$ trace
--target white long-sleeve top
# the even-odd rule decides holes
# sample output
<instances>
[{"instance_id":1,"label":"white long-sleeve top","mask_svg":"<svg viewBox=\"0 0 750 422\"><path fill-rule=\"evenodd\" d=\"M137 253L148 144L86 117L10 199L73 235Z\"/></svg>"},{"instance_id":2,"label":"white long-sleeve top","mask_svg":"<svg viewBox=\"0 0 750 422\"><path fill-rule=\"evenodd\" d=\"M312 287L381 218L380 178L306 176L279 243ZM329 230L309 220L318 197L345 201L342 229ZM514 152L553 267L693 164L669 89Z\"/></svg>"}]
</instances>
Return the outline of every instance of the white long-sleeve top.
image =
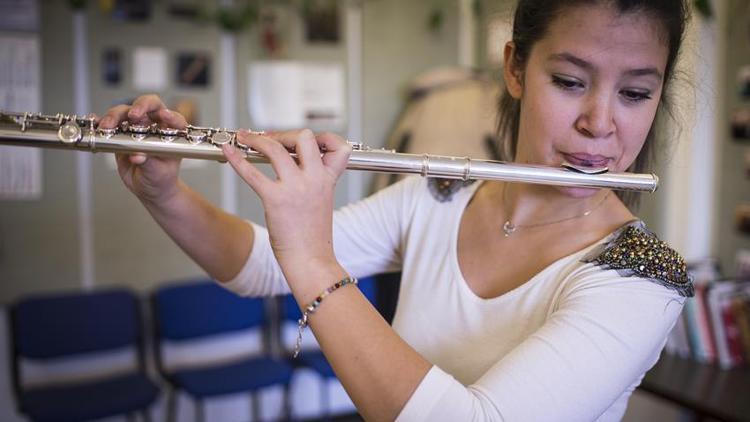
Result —
<instances>
[{"instance_id":1,"label":"white long-sleeve top","mask_svg":"<svg viewBox=\"0 0 750 422\"><path fill-rule=\"evenodd\" d=\"M430 192L425 178L409 178L355 204L339 209L334 216L334 247L337 258L352 276L359 277L401 269L402 277L398 304L393 323L395 331L433 365L400 413L398 421L617 421L623 416L629 396L656 361L686 299L673 290L645 278L625 276L580 260L596 244L556 261L517 288L498 297L485 299L473 293L460 272L457 256L458 227L464 210L480 183L463 188L448 202L438 202ZM255 225L255 240L249 260L236 278L222 285L241 295L254 296L289 293L288 287L271 250L266 229Z\"/></svg>"}]
</instances>

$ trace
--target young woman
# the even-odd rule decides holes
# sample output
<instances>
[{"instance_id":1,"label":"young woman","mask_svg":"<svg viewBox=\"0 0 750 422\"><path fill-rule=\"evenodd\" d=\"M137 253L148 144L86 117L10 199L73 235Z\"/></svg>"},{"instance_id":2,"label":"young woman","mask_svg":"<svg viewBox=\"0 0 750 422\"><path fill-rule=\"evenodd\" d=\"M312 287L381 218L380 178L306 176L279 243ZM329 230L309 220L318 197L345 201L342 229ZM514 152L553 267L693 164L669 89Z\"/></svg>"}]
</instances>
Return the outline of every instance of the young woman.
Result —
<instances>
[{"instance_id":1,"label":"young woman","mask_svg":"<svg viewBox=\"0 0 750 422\"><path fill-rule=\"evenodd\" d=\"M268 229L251 225L212 206L177 179L178 161L135 155L118 157L121 177L171 237L212 276L239 295L268 295L292 292L302 308L316 308L307 320L329 361L362 415L369 420L620 420L630 394L656 360L691 288L681 257L649 233L617 194L604 190L503 183L444 184L412 177L341 211L332 211L334 184L346 166L350 148L339 136L301 131L260 135L243 132L240 141L268 156L278 177L269 180L230 146L223 149L228 161L263 201ZM664 92L672 76L688 11L682 0L520 0L515 16L513 40L505 46L505 92L500 111L507 158L516 162L558 166L564 161L583 166L608 166L612 171L643 170L654 141L652 134L658 108L667 104ZM349 278L399 269L403 272L399 302L393 326L389 326L356 288L347 285ZM185 126L184 118L166 109L158 98L146 95L130 106L114 107L99 124L111 128L122 120L153 121L175 127ZM286 151L294 147L300 160L297 164Z\"/></svg>"}]
</instances>

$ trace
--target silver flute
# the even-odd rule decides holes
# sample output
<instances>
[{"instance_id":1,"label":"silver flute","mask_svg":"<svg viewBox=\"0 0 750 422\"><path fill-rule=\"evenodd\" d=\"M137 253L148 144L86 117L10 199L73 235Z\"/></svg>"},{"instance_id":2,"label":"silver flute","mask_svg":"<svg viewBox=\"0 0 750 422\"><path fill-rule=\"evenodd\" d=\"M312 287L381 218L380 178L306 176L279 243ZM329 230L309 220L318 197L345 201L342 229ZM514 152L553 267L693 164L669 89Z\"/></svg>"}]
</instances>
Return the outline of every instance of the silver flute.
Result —
<instances>
[{"instance_id":1,"label":"silver flute","mask_svg":"<svg viewBox=\"0 0 750 422\"><path fill-rule=\"evenodd\" d=\"M0 111L0 145L7 145L117 153L143 153L160 156L226 161L221 149L223 144L231 144L241 150L249 162L269 162L265 156L237 141L238 131L221 128L204 127L188 125L185 129L163 128L156 125L140 125L124 122L115 129L98 129L95 118L75 115L7 112ZM621 190L654 192L658 186L658 177L652 174L612 173L606 168L583 167L565 164L558 168L468 158L422 154L397 153L391 150L371 148L359 143L351 143L352 149L347 168L387 173L417 174L430 177L467 180L494 180L574 187L603 188Z\"/></svg>"}]
</instances>

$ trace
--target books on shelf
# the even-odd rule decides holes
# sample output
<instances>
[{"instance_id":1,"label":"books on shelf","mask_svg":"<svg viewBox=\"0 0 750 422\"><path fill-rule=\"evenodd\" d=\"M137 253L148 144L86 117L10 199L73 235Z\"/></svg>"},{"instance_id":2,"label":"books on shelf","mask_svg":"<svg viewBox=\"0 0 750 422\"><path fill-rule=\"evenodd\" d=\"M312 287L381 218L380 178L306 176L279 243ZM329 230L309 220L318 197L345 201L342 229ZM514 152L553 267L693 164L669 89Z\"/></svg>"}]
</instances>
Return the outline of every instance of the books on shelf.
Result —
<instances>
[{"instance_id":1,"label":"books on shelf","mask_svg":"<svg viewBox=\"0 0 750 422\"><path fill-rule=\"evenodd\" d=\"M692 269L695 285L695 296L686 300L683 312L669 336L665 348L666 352L685 357L691 357L701 362L717 364L723 368L729 368L750 364L750 281L728 280L720 280L717 271L706 271L706 268Z\"/></svg>"}]
</instances>

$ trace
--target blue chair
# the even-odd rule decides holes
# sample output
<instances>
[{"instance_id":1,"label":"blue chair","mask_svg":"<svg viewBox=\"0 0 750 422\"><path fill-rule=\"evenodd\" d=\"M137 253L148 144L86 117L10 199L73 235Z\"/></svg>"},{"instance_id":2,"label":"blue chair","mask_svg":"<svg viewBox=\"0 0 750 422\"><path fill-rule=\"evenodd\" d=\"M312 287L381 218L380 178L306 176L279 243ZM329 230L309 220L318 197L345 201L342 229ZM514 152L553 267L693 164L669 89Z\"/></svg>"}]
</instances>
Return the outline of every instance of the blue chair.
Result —
<instances>
[{"instance_id":1,"label":"blue chair","mask_svg":"<svg viewBox=\"0 0 750 422\"><path fill-rule=\"evenodd\" d=\"M23 299L10 306L11 353L13 382L19 411L34 421L82 421L124 414L130 417L137 413L142 414L144 420L149 420L148 409L158 396L159 388L146 376L141 320L137 298L131 291L121 289L86 293L38 296ZM31 387L25 386L22 367L26 364L52 363L81 354L127 350L135 350L136 356L132 372L106 375L85 381L71 381Z\"/></svg>"},{"instance_id":2,"label":"blue chair","mask_svg":"<svg viewBox=\"0 0 750 422\"><path fill-rule=\"evenodd\" d=\"M275 385L283 385L285 392L285 412L288 416L287 389L294 369L287 362L274 359L265 355L244 357L234 361L168 370L163 359L163 343L167 341L177 344L217 335L234 333L252 329L263 329L266 322L264 300L257 298L241 298L218 286L213 281L199 280L161 288L153 294L154 329L157 367L172 388L169 395L167 415L170 422L176 418L176 394L181 390L190 395L196 406L196 414L199 421L204 419L203 401L207 398L234 393L247 392L252 394L253 402L254 420L258 419L258 401L253 393L263 388Z\"/></svg>"},{"instance_id":3,"label":"blue chair","mask_svg":"<svg viewBox=\"0 0 750 422\"><path fill-rule=\"evenodd\" d=\"M331 416L328 414L329 404L328 390L326 387L328 381L337 378L330 364L327 359L317 346L313 348L303 346L301 354L295 359L291 359L292 351L287 344L282 346L288 354L292 362L299 367L305 367L311 369L320 376L322 381L321 396L321 408L325 410L324 419L328 420ZM282 297L282 330L291 330L296 332L297 322L302 315L298 304L293 296L290 294ZM373 305L377 305L377 287L374 277L366 277L359 280L358 286L360 290ZM282 338L289 337L282 334Z\"/></svg>"}]
</instances>

